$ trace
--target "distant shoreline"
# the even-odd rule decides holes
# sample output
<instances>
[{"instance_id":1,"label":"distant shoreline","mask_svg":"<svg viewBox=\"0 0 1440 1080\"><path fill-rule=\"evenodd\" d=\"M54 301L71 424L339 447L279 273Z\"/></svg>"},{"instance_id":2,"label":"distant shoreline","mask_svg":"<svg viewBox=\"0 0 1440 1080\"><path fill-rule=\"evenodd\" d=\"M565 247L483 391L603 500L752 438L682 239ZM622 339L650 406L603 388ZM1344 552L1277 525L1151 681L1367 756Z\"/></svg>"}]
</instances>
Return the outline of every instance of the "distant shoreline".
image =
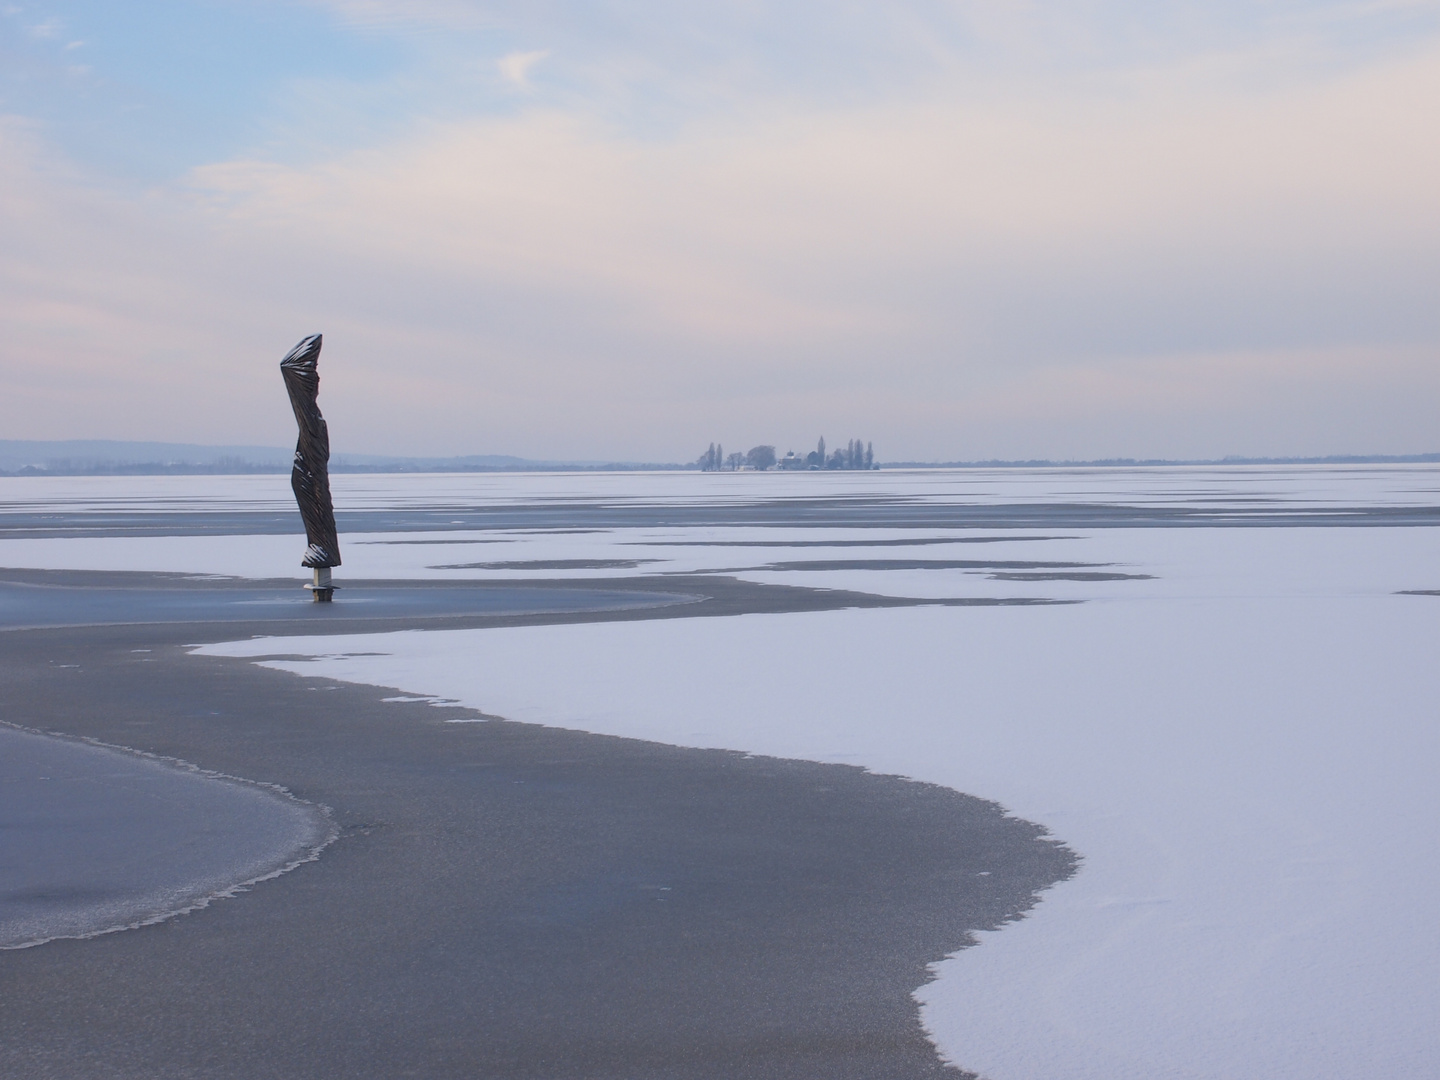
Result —
<instances>
[{"instance_id":1,"label":"distant shoreline","mask_svg":"<svg viewBox=\"0 0 1440 1080\"><path fill-rule=\"evenodd\" d=\"M291 451L283 448L219 446L107 440L67 440L45 441L0 440L0 476L222 475L285 474L291 470ZM333 474L701 471L696 463L534 460L504 455L470 455L446 457L395 457L361 454L336 454L329 467ZM1210 466L1377 465L1440 463L1440 452L1401 455L1363 454L1252 457L1234 456L1204 459L1114 458L1079 460L1033 459L993 459L958 461L893 461L876 463L883 469L947 469L1112 468Z\"/></svg>"},{"instance_id":2,"label":"distant shoreline","mask_svg":"<svg viewBox=\"0 0 1440 1080\"><path fill-rule=\"evenodd\" d=\"M997 460L938 462L882 462L882 468L934 469L951 468L1046 468L1157 467L1242 465L1323 465L1346 464L1407 464L1440 463L1440 452L1408 455L1353 455L1254 457L1229 456L1211 459L1151 459L1119 458L1084 460Z\"/></svg>"}]
</instances>

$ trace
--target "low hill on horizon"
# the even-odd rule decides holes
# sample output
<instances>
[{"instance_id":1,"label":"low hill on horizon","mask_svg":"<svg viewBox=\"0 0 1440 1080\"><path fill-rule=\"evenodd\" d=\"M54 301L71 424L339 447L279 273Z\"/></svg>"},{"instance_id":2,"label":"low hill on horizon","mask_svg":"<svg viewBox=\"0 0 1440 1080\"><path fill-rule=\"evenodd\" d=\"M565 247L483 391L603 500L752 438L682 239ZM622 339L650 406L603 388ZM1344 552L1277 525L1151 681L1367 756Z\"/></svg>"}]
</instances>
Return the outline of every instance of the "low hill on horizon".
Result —
<instances>
[{"instance_id":1,"label":"low hill on horizon","mask_svg":"<svg viewBox=\"0 0 1440 1080\"><path fill-rule=\"evenodd\" d=\"M0 440L0 475L44 475L234 473L287 472L291 466L294 449L247 445L221 445L115 440ZM331 472L428 471L534 471L560 469L599 469L680 468L669 464L586 461L540 461L508 455L470 455L446 457L416 457L334 452L330 464Z\"/></svg>"}]
</instances>

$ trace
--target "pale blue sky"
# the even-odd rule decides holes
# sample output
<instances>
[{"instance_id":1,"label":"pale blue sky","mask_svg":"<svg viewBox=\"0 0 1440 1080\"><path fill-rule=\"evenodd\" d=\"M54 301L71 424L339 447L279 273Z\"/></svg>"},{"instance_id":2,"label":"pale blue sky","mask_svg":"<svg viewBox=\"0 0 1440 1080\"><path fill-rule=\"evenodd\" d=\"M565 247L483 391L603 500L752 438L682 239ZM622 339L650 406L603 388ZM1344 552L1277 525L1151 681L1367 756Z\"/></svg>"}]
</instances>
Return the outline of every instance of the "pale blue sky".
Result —
<instances>
[{"instance_id":1,"label":"pale blue sky","mask_svg":"<svg viewBox=\"0 0 1440 1080\"><path fill-rule=\"evenodd\" d=\"M148 0L120 5L102 0L13 0L0 7L0 69L5 72L0 108L39 120L64 151L111 174L159 180L211 161L253 154L296 162L389 136L414 121L500 114L539 104L584 107L629 130L661 136L687 120L769 97L851 105L902 95L955 68L996 81L1107 76L1117 69L1169 64L1236 49L1305 49L1301 67L1345 69L1437 34L1440 12L1434 4L1315 2L1153 4L1140 2L969 5L958 3L660 3L286 2L282 0ZM494 65L498 57L542 51L523 98Z\"/></svg>"},{"instance_id":2,"label":"pale blue sky","mask_svg":"<svg viewBox=\"0 0 1440 1080\"><path fill-rule=\"evenodd\" d=\"M0 0L0 315L12 329L0 351L11 389L0 419L13 437L104 437L244 442L284 439L285 410L272 415L271 362L308 331L327 332L325 398L340 440L356 451L505 452L551 456L689 458L710 440L793 444L863 435L905 458L1431 451L1439 446L1440 354L1440 3L1116 3L492 3L370 0L110 3ZM170 407L172 396L227 403L206 422Z\"/></svg>"}]
</instances>

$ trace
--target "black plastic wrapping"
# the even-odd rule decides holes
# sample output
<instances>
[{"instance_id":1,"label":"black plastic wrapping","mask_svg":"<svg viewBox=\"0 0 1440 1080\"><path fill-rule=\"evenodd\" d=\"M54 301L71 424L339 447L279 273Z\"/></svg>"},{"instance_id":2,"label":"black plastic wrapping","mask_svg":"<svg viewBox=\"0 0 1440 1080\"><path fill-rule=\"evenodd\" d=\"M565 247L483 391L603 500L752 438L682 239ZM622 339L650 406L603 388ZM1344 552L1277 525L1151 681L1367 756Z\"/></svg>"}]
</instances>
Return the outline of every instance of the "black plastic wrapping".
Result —
<instances>
[{"instance_id":1,"label":"black plastic wrapping","mask_svg":"<svg viewBox=\"0 0 1440 1080\"><path fill-rule=\"evenodd\" d=\"M329 442L327 425L317 405L319 384L318 359L322 345L322 334L314 334L300 341L281 362L280 367L299 429L299 434L292 471L292 486L306 530L308 546L301 565L308 568L332 567L341 565L333 506L328 479Z\"/></svg>"}]
</instances>

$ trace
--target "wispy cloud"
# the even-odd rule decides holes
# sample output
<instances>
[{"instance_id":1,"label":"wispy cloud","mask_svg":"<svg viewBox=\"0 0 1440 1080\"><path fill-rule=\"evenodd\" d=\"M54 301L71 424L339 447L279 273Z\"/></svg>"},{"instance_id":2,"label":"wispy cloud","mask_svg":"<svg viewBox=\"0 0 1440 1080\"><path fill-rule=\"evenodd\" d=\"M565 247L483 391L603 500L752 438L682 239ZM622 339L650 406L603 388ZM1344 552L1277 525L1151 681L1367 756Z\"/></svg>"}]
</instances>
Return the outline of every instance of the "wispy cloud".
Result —
<instances>
[{"instance_id":1,"label":"wispy cloud","mask_svg":"<svg viewBox=\"0 0 1440 1080\"><path fill-rule=\"evenodd\" d=\"M538 51L512 52L502 57L497 64L499 70L503 77L515 86L524 89L529 89L529 74L536 64L550 55L549 50L536 50Z\"/></svg>"}]
</instances>

